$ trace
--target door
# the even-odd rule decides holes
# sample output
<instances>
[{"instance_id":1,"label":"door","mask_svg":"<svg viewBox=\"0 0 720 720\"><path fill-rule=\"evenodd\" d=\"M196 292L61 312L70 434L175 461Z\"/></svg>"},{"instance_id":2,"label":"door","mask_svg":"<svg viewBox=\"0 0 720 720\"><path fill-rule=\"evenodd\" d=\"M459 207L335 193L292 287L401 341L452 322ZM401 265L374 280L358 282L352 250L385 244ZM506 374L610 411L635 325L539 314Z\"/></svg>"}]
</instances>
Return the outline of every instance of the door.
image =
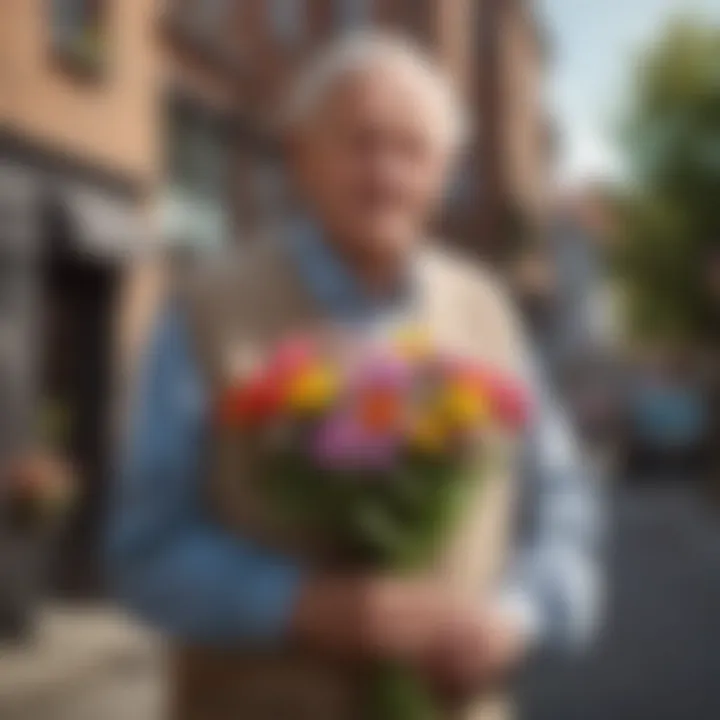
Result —
<instances>
[{"instance_id":1,"label":"door","mask_svg":"<svg viewBox=\"0 0 720 720\"><path fill-rule=\"evenodd\" d=\"M42 432L49 441L67 454L77 471L78 495L57 547L58 557L53 559L53 585L62 595L93 595L102 591L101 555L103 522L110 472L109 456L112 328L118 277L117 266L77 252L66 223L52 222L48 228L43 277L42 376L39 414Z\"/></svg>"}]
</instances>

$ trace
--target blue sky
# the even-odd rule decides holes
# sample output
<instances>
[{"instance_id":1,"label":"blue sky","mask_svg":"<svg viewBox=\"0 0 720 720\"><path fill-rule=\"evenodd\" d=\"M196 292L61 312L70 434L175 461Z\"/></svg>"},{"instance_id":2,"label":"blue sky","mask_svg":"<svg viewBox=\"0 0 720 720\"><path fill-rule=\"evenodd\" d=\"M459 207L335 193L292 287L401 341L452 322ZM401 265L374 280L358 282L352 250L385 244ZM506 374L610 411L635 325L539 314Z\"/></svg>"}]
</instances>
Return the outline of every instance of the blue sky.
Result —
<instances>
[{"instance_id":1,"label":"blue sky","mask_svg":"<svg viewBox=\"0 0 720 720\"><path fill-rule=\"evenodd\" d=\"M636 50L654 36L668 19L679 12L697 12L720 21L720 0L538 0L551 35L554 53L548 80L548 96L562 134L561 159L559 173L561 182L567 185L595 177L617 176L622 170L622 163L613 145L613 123L623 99L623 95Z\"/></svg>"}]
</instances>

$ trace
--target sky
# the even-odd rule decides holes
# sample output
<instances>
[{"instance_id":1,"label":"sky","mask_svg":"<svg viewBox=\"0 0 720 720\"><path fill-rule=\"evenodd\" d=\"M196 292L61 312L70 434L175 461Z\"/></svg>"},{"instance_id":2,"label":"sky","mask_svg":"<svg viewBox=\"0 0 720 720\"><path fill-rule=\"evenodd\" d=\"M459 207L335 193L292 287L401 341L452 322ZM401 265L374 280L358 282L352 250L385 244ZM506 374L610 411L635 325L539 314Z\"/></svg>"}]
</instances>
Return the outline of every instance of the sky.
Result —
<instances>
[{"instance_id":1,"label":"sky","mask_svg":"<svg viewBox=\"0 0 720 720\"><path fill-rule=\"evenodd\" d=\"M667 20L677 13L699 13L720 22L720 0L538 0L551 38L552 54L548 83L548 98L561 134L560 160L558 173L560 184L570 186L592 179L613 178L622 175L622 159L613 143L613 127L617 120L631 73L635 53L660 31Z\"/></svg>"}]
</instances>

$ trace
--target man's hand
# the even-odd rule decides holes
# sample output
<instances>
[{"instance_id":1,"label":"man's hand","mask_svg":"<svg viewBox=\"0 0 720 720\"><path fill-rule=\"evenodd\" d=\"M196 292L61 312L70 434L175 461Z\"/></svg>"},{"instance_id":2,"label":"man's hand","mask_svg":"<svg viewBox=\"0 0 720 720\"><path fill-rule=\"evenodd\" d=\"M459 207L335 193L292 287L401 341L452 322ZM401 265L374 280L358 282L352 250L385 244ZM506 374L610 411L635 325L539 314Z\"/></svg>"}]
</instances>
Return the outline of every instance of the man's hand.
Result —
<instances>
[{"instance_id":1,"label":"man's hand","mask_svg":"<svg viewBox=\"0 0 720 720\"><path fill-rule=\"evenodd\" d=\"M293 633L296 639L319 649L352 657L395 659L423 666L427 665L431 654L440 646L443 633L452 627L458 604L441 586L426 580L400 580L380 578L360 579L318 579L308 583L297 606L293 626Z\"/></svg>"},{"instance_id":2,"label":"man's hand","mask_svg":"<svg viewBox=\"0 0 720 720\"><path fill-rule=\"evenodd\" d=\"M435 582L423 580L363 579L319 579L307 585L296 610L293 628L295 639L321 651L352 659L387 659L407 662L427 674L428 679L451 698L461 698L502 682L522 660L527 650L527 638L520 625L511 615L491 608L483 608L478 600L463 600Z\"/></svg>"},{"instance_id":3,"label":"man's hand","mask_svg":"<svg viewBox=\"0 0 720 720\"><path fill-rule=\"evenodd\" d=\"M503 682L522 661L527 653L529 638L515 617L499 609L485 608L471 603L463 608L439 636L439 642L430 654L427 669L432 679L438 683L439 689L453 697L462 697L489 689Z\"/></svg>"}]
</instances>

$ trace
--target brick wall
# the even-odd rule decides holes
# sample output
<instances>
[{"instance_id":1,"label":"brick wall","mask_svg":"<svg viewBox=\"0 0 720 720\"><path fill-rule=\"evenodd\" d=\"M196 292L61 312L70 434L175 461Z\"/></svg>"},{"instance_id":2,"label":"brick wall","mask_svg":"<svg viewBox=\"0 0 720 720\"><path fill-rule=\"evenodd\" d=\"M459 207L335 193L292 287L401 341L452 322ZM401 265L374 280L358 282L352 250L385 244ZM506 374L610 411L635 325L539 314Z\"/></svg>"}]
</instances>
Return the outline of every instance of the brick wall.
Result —
<instances>
[{"instance_id":1,"label":"brick wall","mask_svg":"<svg viewBox=\"0 0 720 720\"><path fill-rule=\"evenodd\" d=\"M542 98L544 61L533 21L523 3L516 2L509 8L504 31L505 39L502 46L504 73L504 113L506 128L503 151L509 195L526 212L532 223L542 226L546 220L548 184L547 180L548 168L546 133L546 111Z\"/></svg>"},{"instance_id":2,"label":"brick wall","mask_svg":"<svg viewBox=\"0 0 720 720\"><path fill-rule=\"evenodd\" d=\"M155 3L151 0L133 0L129 2L111 2L107 3L106 70L97 78L82 78L60 65L52 50L50 3L42 0L4 0L0 9L0 124L41 143L140 179L152 178L156 172L155 105L155 56L151 30Z\"/></svg>"}]
</instances>

